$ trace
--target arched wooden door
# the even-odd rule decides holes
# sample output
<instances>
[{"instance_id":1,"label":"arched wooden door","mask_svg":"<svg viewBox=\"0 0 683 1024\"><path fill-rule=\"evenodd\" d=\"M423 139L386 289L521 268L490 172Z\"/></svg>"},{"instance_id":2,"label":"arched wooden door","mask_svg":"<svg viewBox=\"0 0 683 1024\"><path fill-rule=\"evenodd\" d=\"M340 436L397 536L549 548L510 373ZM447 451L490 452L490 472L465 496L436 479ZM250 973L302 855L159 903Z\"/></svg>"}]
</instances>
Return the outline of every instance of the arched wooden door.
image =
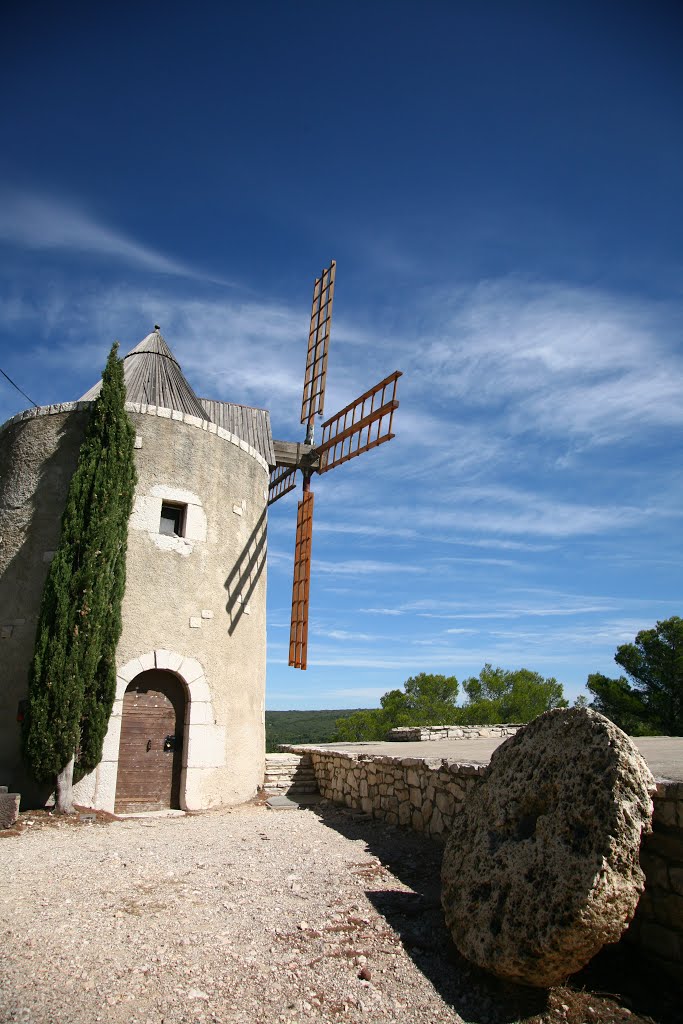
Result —
<instances>
[{"instance_id":1,"label":"arched wooden door","mask_svg":"<svg viewBox=\"0 0 683 1024\"><path fill-rule=\"evenodd\" d=\"M124 696L115 806L115 812L153 811L179 807L180 781L186 700L182 684L172 673L160 670L150 670L140 674L129 685Z\"/></svg>"}]
</instances>

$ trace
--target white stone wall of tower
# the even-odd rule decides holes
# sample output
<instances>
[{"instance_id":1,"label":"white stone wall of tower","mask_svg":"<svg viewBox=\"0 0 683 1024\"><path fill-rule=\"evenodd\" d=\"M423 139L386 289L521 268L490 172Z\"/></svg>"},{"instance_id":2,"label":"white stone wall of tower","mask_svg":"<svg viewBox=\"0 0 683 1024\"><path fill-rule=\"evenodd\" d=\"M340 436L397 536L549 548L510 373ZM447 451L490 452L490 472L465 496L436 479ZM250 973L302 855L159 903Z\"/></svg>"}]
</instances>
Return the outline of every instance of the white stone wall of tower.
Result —
<instances>
[{"instance_id":1,"label":"white stone wall of tower","mask_svg":"<svg viewBox=\"0 0 683 1024\"><path fill-rule=\"evenodd\" d=\"M266 642L266 592L265 537L268 470L261 457L236 438L197 418L146 407L130 413L135 428L138 481L129 530L126 590L122 609L123 631L117 650L117 697L100 767L77 785L78 803L113 811L123 691L137 672L157 666L177 673L188 695L180 805L195 810L251 799L263 779ZM16 720L17 702L25 697L41 595L51 553L57 547L60 521L85 422L84 412L58 410L10 422L0 433L0 625L3 631L0 676L0 779L34 800L47 796L29 780L20 759L20 730ZM162 500L186 505L186 537L179 539L162 536L158 530Z\"/></svg>"}]
</instances>

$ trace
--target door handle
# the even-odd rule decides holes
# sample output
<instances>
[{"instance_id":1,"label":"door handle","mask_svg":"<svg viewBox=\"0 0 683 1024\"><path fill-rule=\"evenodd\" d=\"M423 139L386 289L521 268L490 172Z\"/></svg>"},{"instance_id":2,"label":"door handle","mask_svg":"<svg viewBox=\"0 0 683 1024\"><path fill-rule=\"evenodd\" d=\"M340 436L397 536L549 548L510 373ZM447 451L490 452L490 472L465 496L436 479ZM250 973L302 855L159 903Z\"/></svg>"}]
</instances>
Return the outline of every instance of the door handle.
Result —
<instances>
[{"instance_id":1,"label":"door handle","mask_svg":"<svg viewBox=\"0 0 683 1024\"><path fill-rule=\"evenodd\" d=\"M146 750L149 752L151 750L152 746L152 740L150 739L148 739L146 747Z\"/></svg>"}]
</instances>

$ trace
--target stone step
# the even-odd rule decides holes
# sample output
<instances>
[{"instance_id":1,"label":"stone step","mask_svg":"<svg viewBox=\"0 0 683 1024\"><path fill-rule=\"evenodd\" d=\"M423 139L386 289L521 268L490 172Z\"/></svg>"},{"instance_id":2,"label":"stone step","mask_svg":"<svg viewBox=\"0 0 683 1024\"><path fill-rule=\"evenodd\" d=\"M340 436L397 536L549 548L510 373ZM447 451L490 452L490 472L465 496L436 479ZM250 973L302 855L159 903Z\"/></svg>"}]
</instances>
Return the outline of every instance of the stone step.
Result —
<instances>
[{"instance_id":1,"label":"stone step","mask_svg":"<svg viewBox=\"0 0 683 1024\"><path fill-rule=\"evenodd\" d=\"M317 780L312 765L310 755L306 754L296 754L284 753L267 754L264 778L264 788L268 791L280 794L298 795L314 794L318 792Z\"/></svg>"},{"instance_id":2,"label":"stone step","mask_svg":"<svg viewBox=\"0 0 683 1024\"><path fill-rule=\"evenodd\" d=\"M282 778L295 778L303 780L314 779L316 778L314 771L310 770L300 770L284 772L275 772L271 770L266 770L265 775L265 779L275 781Z\"/></svg>"}]
</instances>

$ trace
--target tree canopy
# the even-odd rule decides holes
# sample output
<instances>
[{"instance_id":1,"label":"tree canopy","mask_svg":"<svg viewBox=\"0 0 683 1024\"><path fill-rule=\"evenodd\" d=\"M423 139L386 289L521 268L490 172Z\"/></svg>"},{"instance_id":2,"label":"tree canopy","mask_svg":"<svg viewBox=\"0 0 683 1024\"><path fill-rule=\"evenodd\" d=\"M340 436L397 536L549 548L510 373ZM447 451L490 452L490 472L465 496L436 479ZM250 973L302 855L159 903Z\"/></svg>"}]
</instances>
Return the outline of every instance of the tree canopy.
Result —
<instances>
[{"instance_id":1,"label":"tree canopy","mask_svg":"<svg viewBox=\"0 0 683 1024\"><path fill-rule=\"evenodd\" d=\"M72 810L71 782L94 768L99 761L115 694L115 651L121 630L121 604L125 587L125 564L128 520L131 512L136 476L134 462L134 430L126 413L123 366L113 345L104 371L101 391L92 407L62 516L60 540L44 586L32 665L30 669L28 703L23 735L24 754L36 780L55 782L58 810Z\"/></svg>"},{"instance_id":2,"label":"tree canopy","mask_svg":"<svg viewBox=\"0 0 683 1024\"><path fill-rule=\"evenodd\" d=\"M683 620L677 616L657 622L655 627L639 631L634 642L619 646L613 658L627 673L615 679L596 673L588 676L587 687L593 697L591 707L605 715L626 732L635 735L660 734L676 736L683 735Z\"/></svg>"},{"instance_id":3,"label":"tree canopy","mask_svg":"<svg viewBox=\"0 0 683 1024\"><path fill-rule=\"evenodd\" d=\"M458 693L458 682L455 676L434 675L421 673L406 680L403 690L395 689L387 692L380 698L380 709L359 711L348 717L337 721L335 726L336 738L348 741L383 740L391 728L413 725L433 725L454 723L457 715L456 701Z\"/></svg>"},{"instance_id":4,"label":"tree canopy","mask_svg":"<svg viewBox=\"0 0 683 1024\"><path fill-rule=\"evenodd\" d=\"M468 699L462 707L456 704L459 688L456 677L421 673L405 681L403 688L389 691L382 696L379 709L360 711L336 722L336 738L347 741L384 740L389 729L393 727L459 724L492 724L506 722L524 723L551 708L567 706L562 687L553 677L545 679L538 673L525 669L509 671L486 664L478 675L462 683Z\"/></svg>"},{"instance_id":5,"label":"tree canopy","mask_svg":"<svg viewBox=\"0 0 683 1024\"><path fill-rule=\"evenodd\" d=\"M541 674L524 668L517 670L505 670L486 663L477 677L472 677L462 683L468 700L461 710L461 721L465 724L526 723L547 710L567 706L568 702L563 698L563 687L554 677L544 678Z\"/></svg>"}]
</instances>

